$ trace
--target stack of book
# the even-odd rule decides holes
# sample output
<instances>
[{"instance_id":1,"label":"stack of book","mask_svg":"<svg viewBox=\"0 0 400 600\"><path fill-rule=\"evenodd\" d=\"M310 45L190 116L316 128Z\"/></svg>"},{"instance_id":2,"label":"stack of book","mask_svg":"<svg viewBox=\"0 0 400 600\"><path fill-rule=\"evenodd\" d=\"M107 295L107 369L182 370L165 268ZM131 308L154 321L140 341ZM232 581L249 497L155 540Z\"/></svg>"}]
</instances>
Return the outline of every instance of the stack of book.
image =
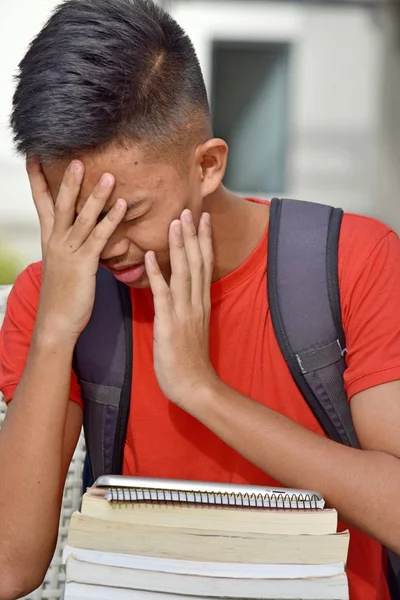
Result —
<instances>
[{"instance_id":1,"label":"stack of book","mask_svg":"<svg viewBox=\"0 0 400 600\"><path fill-rule=\"evenodd\" d=\"M81 511L72 516L67 544L64 553L66 572L65 600L166 600L236 598L275 600L289 599L312 600L349 600L349 592L345 569L349 540L349 532L337 533L337 512L324 507L324 500L317 494L302 491L215 484L115 477L102 478L83 497Z\"/></svg>"}]
</instances>

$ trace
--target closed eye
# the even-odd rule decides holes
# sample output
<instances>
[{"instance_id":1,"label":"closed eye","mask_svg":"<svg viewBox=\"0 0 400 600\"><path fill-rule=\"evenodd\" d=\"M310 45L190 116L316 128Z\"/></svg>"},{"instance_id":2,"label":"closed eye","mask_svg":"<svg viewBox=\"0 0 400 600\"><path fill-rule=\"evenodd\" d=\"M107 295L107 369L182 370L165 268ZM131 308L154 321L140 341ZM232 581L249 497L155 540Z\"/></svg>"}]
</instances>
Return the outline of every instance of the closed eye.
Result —
<instances>
[{"instance_id":1,"label":"closed eye","mask_svg":"<svg viewBox=\"0 0 400 600\"><path fill-rule=\"evenodd\" d=\"M133 223L131 222L137 221L143 217L148 213L142 213L144 214L136 215L132 215L126 214L122 222L128 222Z\"/></svg>"},{"instance_id":2,"label":"closed eye","mask_svg":"<svg viewBox=\"0 0 400 600\"><path fill-rule=\"evenodd\" d=\"M127 210L125 215L124 220L132 220L140 217L135 217L133 213L135 213L139 207L143 204L144 201L139 201L135 202L132 202L128 204ZM98 216L98 221L100 221L106 216L108 211L104 211ZM144 215L139 215L142 216Z\"/></svg>"}]
</instances>

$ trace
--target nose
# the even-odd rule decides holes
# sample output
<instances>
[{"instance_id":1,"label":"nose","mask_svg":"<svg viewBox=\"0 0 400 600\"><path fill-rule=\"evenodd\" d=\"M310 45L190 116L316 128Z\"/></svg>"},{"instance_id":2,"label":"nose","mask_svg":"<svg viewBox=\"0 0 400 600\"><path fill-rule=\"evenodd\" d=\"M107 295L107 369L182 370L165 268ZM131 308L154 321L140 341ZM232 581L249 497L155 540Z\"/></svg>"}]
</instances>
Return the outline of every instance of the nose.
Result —
<instances>
[{"instance_id":1,"label":"nose","mask_svg":"<svg viewBox=\"0 0 400 600\"><path fill-rule=\"evenodd\" d=\"M106 261L120 257L124 256L128 253L130 242L126 237L118 235L116 231L109 239L100 256L100 260Z\"/></svg>"}]
</instances>

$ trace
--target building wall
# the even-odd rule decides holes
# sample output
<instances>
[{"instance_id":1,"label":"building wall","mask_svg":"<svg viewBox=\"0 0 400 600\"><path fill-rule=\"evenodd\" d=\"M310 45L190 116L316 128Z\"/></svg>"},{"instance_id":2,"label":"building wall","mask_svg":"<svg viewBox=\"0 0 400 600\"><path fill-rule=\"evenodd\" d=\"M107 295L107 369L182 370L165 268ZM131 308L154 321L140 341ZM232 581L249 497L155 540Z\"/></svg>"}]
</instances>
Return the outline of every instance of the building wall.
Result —
<instances>
[{"instance_id":1,"label":"building wall","mask_svg":"<svg viewBox=\"0 0 400 600\"><path fill-rule=\"evenodd\" d=\"M289 132L289 169L288 188L281 192L298 197L340 205L349 210L376 214L377 141L379 126L380 100L379 87L382 46L381 31L367 10L356 8L335 8L304 6L287 3L226 2L211 0L207 2L202 0L189 2L172 0L172 12L194 41L209 88L211 84L211 44L214 39L246 39L292 43L291 92L291 114Z\"/></svg>"},{"instance_id":2,"label":"building wall","mask_svg":"<svg viewBox=\"0 0 400 600\"><path fill-rule=\"evenodd\" d=\"M382 108L381 115L379 165L379 177L377 198L379 203L379 210L387 221L400 232L400 7L388 6L387 11L380 20L380 24L383 34L384 45L381 94L381 102Z\"/></svg>"},{"instance_id":3,"label":"building wall","mask_svg":"<svg viewBox=\"0 0 400 600\"><path fill-rule=\"evenodd\" d=\"M13 152L11 134L8 127L8 119L11 108L11 101L14 85L13 79L18 63L22 58L30 41L44 23L55 4L55 0L16 0L12 2L0 2L0 61L1 83L0 106L0 188L2 195L0 202L0 246L5 245L16 250L21 256L24 263L31 262L40 258L39 232L36 215L25 172L24 161Z\"/></svg>"}]
</instances>

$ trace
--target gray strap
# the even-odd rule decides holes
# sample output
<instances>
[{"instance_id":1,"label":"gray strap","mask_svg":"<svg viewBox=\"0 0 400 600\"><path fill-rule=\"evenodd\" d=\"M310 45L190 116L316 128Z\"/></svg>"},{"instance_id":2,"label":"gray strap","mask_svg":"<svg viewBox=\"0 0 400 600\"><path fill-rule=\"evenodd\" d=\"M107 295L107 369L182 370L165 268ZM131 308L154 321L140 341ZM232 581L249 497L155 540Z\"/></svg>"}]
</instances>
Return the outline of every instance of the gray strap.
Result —
<instances>
[{"instance_id":1,"label":"gray strap","mask_svg":"<svg viewBox=\"0 0 400 600\"><path fill-rule=\"evenodd\" d=\"M83 397L89 401L96 402L100 404L108 406L112 406L118 408L120 400L120 394L121 390L116 387L101 385L81 380L80 384Z\"/></svg>"},{"instance_id":2,"label":"gray strap","mask_svg":"<svg viewBox=\"0 0 400 600\"><path fill-rule=\"evenodd\" d=\"M336 340L335 342L322 347L317 350L309 350L297 355L297 359L303 374L307 374L307 373L328 367L339 361L341 361L345 351L341 348L340 341Z\"/></svg>"},{"instance_id":3,"label":"gray strap","mask_svg":"<svg viewBox=\"0 0 400 600\"><path fill-rule=\"evenodd\" d=\"M358 447L358 443L352 420L349 404L344 391L343 375L345 367L344 355L345 351L340 341L342 334L340 326L340 306L332 306L332 290L338 294L338 281L337 264L328 260L337 257L341 215L331 207L309 202L274 199L271 208L268 265L268 291L271 314L277 339L292 374L304 397L325 431L332 439Z\"/></svg>"},{"instance_id":4,"label":"gray strap","mask_svg":"<svg viewBox=\"0 0 400 600\"><path fill-rule=\"evenodd\" d=\"M117 283L112 274L103 268L99 268L97 275L96 297L90 321L78 340L75 353L75 366L80 383L84 405L84 428L86 444L94 479L103 474L110 474L113 470L113 459L122 387L124 383L126 362L126 350L124 322Z\"/></svg>"},{"instance_id":5,"label":"gray strap","mask_svg":"<svg viewBox=\"0 0 400 600\"><path fill-rule=\"evenodd\" d=\"M358 442L357 437L354 433L354 429L348 405L348 400L344 390L343 379L343 357L346 351L341 348L340 340L336 341L320 348L306 351L296 355L301 370L309 385L316 393L321 398L328 398L330 402L326 402L324 406L332 423L338 431L345 430L348 441L353 447L358 447Z\"/></svg>"}]
</instances>

